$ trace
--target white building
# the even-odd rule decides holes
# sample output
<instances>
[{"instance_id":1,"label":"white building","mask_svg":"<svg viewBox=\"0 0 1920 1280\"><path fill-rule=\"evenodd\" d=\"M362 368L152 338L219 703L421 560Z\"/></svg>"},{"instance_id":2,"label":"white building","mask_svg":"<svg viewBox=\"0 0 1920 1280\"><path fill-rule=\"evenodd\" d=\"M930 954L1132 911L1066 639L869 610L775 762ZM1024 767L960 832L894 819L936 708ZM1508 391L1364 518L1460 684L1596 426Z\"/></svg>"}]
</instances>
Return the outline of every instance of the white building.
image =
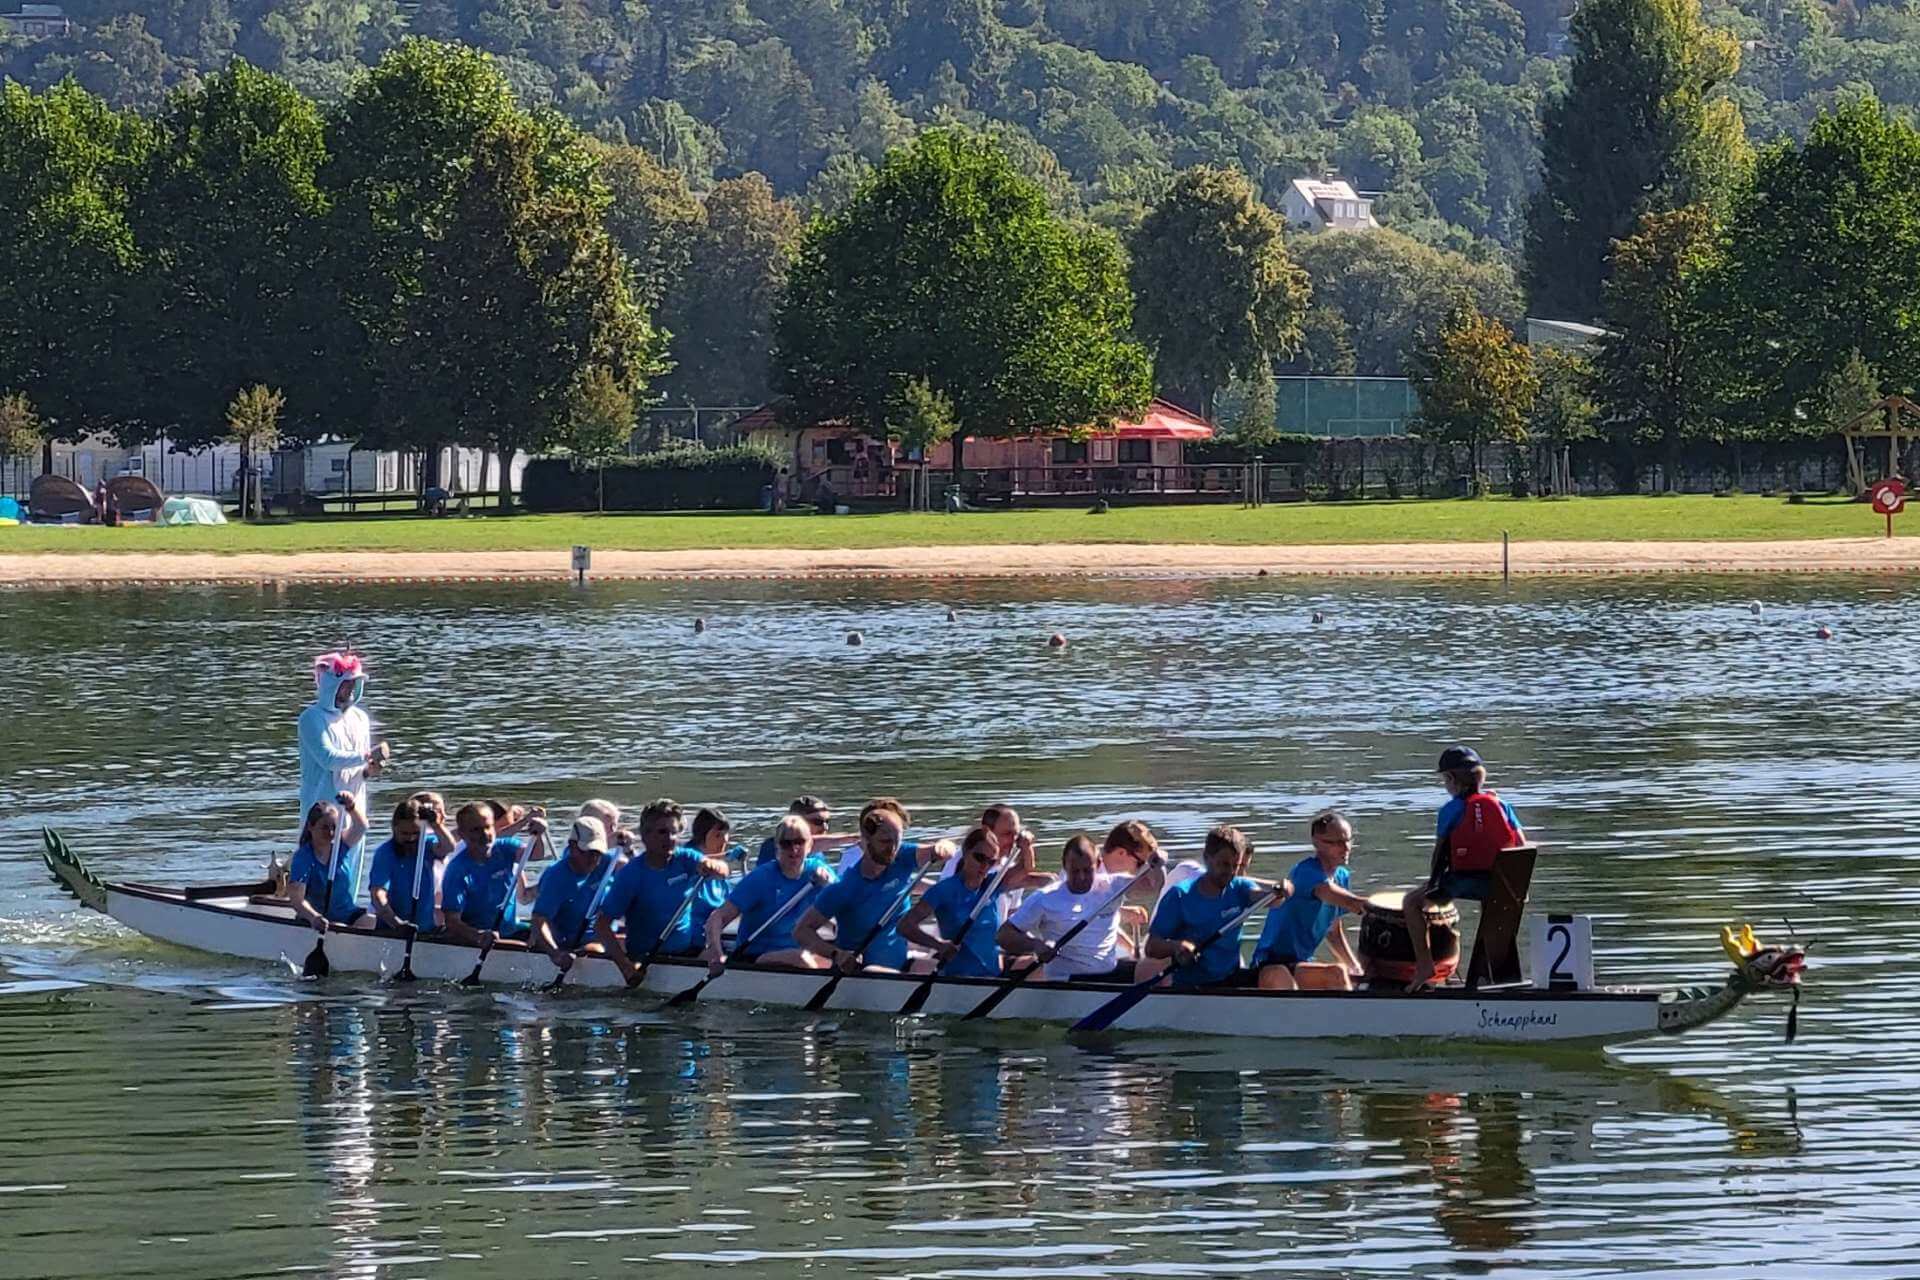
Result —
<instances>
[{"instance_id":1,"label":"white building","mask_svg":"<svg viewBox=\"0 0 1920 1280\"><path fill-rule=\"evenodd\" d=\"M1290 227L1312 233L1330 230L1372 230L1380 227L1371 210L1371 200L1356 193L1349 182L1329 176L1324 179L1294 179L1282 196L1280 210Z\"/></svg>"},{"instance_id":2,"label":"white building","mask_svg":"<svg viewBox=\"0 0 1920 1280\"><path fill-rule=\"evenodd\" d=\"M12 34L26 38L52 38L63 37L71 33L72 25L60 4L48 3L22 3L18 12L0 14L0 23L4 23Z\"/></svg>"},{"instance_id":3,"label":"white building","mask_svg":"<svg viewBox=\"0 0 1920 1280\"><path fill-rule=\"evenodd\" d=\"M1609 333L1602 328L1578 322L1527 317L1526 322L1526 340L1529 347L1546 347L1585 352L1591 350L1599 339Z\"/></svg>"}]
</instances>

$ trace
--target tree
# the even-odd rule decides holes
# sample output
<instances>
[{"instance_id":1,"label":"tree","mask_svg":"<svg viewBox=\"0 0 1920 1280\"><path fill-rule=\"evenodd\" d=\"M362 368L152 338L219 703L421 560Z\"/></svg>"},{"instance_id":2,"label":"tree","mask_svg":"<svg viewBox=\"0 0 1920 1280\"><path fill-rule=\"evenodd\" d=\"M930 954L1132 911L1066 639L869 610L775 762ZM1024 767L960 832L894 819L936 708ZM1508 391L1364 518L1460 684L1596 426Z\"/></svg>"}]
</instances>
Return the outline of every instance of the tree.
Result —
<instances>
[{"instance_id":1,"label":"tree","mask_svg":"<svg viewBox=\"0 0 1920 1280\"><path fill-rule=\"evenodd\" d=\"M777 383L802 421L843 418L869 428L883 427L900 378L920 378L950 399L962 431L954 436L954 470L962 470L965 435L1000 437L1099 426L1144 409L1151 395L1149 359L1128 336L1132 304L1118 245L1107 233L1067 223L1050 212L1041 188L1017 174L1004 154L990 141L960 130L940 129L893 153L844 210L807 228L775 320Z\"/></svg>"},{"instance_id":2,"label":"tree","mask_svg":"<svg viewBox=\"0 0 1920 1280\"><path fill-rule=\"evenodd\" d=\"M1567 91L1549 102L1543 122L1541 185L1530 203L1526 232L1527 287L1531 314L1585 320L1598 314L1611 243L1629 235L1640 215L1718 199L1745 157L1744 131L1738 107L1717 90L1730 85L1739 66L1739 47L1732 33L1705 25L1698 0L1587 0L1574 13L1571 30L1574 51Z\"/></svg>"},{"instance_id":3,"label":"tree","mask_svg":"<svg viewBox=\"0 0 1920 1280\"><path fill-rule=\"evenodd\" d=\"M1455 305L1437 332L1417 345L1409 372L1419 403L1417 433L1427 438L1468 448L1475 493L1485 487L1480 454L1488 439L1524 442L1539 386L1528 349L1517 341L1506 326L1463 301Z\"/></svg>"},{"instance_id":4,"label":"tree","mask_svg":"<svg viewBox=\"0 0 1920 1280\"><path fill-rule=\"evenodd\" d=\"M1629 458L1638 441L1657 442L1667 466L1668 484L1677 484L1677 465L1683 440L1706 433L1715 421L1724 398L1714 335L1715 315L1705 302L1701 287L1716 264L1718 244L1712 213L1698 206L1642 216L1635 233L1615 245L1612 272L1603 294L1603 323L1608 331L1599 341L1595 357L1595 392L1604 416Z\"/></svg>"},{"instance_id":5,"label":"tree","mask_svg":"<svg viewBox=\"0 0 1920 1280\"><path fill-rule=\"evenodd\" d=\"M1314 303L1307 326L1307 340L1318 359L1310 373L1399 377L1414 346L1418 332L1446 313L1463 292L1470 297L1477 311L1516 324L1522 313L1513 273L1500 261L1476 262L1463 255L1427 246L1389 228L1356 235L1319 235L1299 238L1292 246L1294 260L1308 273Z\"/></svg>"},{"instance_id":6,"label":"tree","mask_svg":"<svg viewBox=\"0 0 1920 1280\"><path fill-rule=\"evenodd\" d=\"M772 317L802 225L796 208L777 197L767 179L756 173L717 184L704 203L701 225L693 231L689 267L663 304L662 320L674 336L671 351L676 365L667 383L669 394L706 403L757 404L768 397Z\"/></svg>"},{"instance_id":7,"label":"tree","mask_svg":"<svg viewBox=\"0 0 1920 1280\"><path fill-rule=\"evenodd\" d=\"M576 465L592 465L597 472L600 510L604 511L604 467L606 462L626 449L632 437L636 414L635 397L610 370L596 366L587 371L573 390L567 418L555 437L555 442L576 459Z\"/></svg>"},{"instance_id":8,"label":"tree","mask_svg":"<svg viewBox=\"0 0 1920 1280\"><path fill-rule=\"evenodd\" d=\"M490 60L472 50L409 39L360 83L335 120L337 162L328 169L335 200L336 244L345 247L336 270L375 351L371 406L383 419L369 435L421 445L457 438L501 455L500 504L507 505L511 455L542 446L565 420L575 388L587 369L600 366L630 393L663 368L660 337L633 299L628 266L605 228L606 189L596 180L594 158L579 135L555 115L523 113Z\"/></svg>"},{"instance_id":9,"label":"tree","mask_svg":"<svg viewBox=\"0 0 1920 1280\"><path fill-rule=\"evenodd\" d=\"M1760 154L1750 185L1737 196L1728 219L1726 265L1710 294L1715 308L1727 318L1730 364L1749 372L1748 393L1757 416L1778 430L1819 414L1821 388L1855 353L1894 387L1920 386L1920 131L1871 99L1861 99L1815 121L1803 146L1783 143Z\"/></svg>"},{"instance_id":10,"label":"tree","mask_svg":"<svg viewBox=\"0 0 1920 1280\"><path fill-rule=\"evenodd\" d=\"M1215 392L1232 376L1254 379L1301 342L1310 286L1306 276L1287 255L1280 216L1259 201L1244 173L1198 166L1182 173L1149 213L1132 239L1131 281L1135 300L1135 326L1153 353L1160 384L1180 391L1191 406L1211 416Z\"/></svg>"},{"instance_id":11,"label":"tree","mask_svg":"<svg viewBox=\"0 0 1920 1280\"><path fill-rule=\"evenodd\" d=\"M43 443L40 421L27 395L17 392L0 393L0 460L10 460L39 451Z\"/></svg>"},{"instance_id":12,"label":"tree","mask_svg":"<svg viewBox=\"0 0 1920 1280\"><path fill-rule=\"evenodd\" d=\"M1840 367L1823 382L1821 399L1823 411L1819 418L1826 431L1837 432L1851 425L1857 424L1884 399L1881 375L1855 350ZM0 406L0 421L4 420L4 408Z\"/></svg>"},{"instance_id":13,"label":"tree","mask_svg":"<svg viewBox=\"0 0 1920 1280\"><path fill-rule=\"evenodd\" d=\"M590 143L598 162L597 175L608 189L607 228L627 260L632 276L635 302L655 314L665 298L681 285L693 261L694 248L706 219L682 173L662 167L647 151L637 147Z\"/></svg>"},{"instance_id":14,"label":"tree","mask_svg":"<svg viewBox=\"0 0 1920 1280\"><path fill-rule=\"evenodd\" d=\"M1572 444L1594 438L1599 409L1592 397L1594 373L1591 360L1582 352L1541 346L1532 352L1539 389L1529 421L1529 437L1548 451L1550 476L1556 477L1551 486L1563 494L1572 492L1566 451Z\"/></svg>"},{"instance_id":15,"label":"tree","mask_svg":"<svg viewBox=\"0 0 1920 1280\"><path fill-rule=\"evenodd\" d=\"M257 384L245 388L235 395L227 409L227 439L239 446L246 475L250 482L252 519L261 519L264 513L259 458L277 448L280 438L280 417L285 401L281 393ZM242 506L248 506L247 495L242 495Z\"/></svg>"},{"instance_id":16,"label":"tree","mask_svg":"<svg viewBox=\"0 0 1920 1280\"><path fill-rule=\"evenodd\" d=\"M903 379L887 429L888 435L924 459L926 450L953 437L959 426L951 399L920 378ZM920 509L926 505L926 470L922 467L910 472L919 495L910 494L909 508Z\"/></svg>"},{"instance_id":17,"label":"tree","mask_svg":"<svg viewBox=\"0 0 1920 1280\"><path fill-rule=\"evenodd\" d=\"M10 81L0 87L0 384L26 394L45 417L47 440L72 439L113 422L129 371L115 347L117 318L139 256L126 212L133 178L151 143L151 130L136 117L120 114L70 82L37 95Z\"/></svg>"},{"instance_id":18,"label":"tree","mask_svg":"<svg viewBox=\"0 0 1920 1280\"><path fill-rule=\"evenodd\" d=\"M316 180L327 158L319 109L285 81L237 61L195 90L175 97L157 123L158 140L139 178L129 220L145 252L133 311L125 325L127 349L145 372L127 410L186 448L220 439L219 418L235 387L264 384L294 391L293 435L310 439L328 428L333 388L358 381L364 367L354 331L314 268L322 255L326 199Z\"/></svg>"}]
</instances>

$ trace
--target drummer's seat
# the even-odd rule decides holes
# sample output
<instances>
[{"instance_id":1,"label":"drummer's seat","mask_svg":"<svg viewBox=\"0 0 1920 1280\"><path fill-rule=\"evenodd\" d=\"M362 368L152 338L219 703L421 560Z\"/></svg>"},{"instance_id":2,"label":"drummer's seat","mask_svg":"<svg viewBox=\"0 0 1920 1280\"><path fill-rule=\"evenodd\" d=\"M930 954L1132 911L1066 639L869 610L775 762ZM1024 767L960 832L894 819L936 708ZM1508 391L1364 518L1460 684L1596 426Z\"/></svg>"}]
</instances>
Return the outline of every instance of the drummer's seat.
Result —
<instances>
[{"instance_id":1,"label":"drummer's seat","mask_svg":"<svg viewBox=\"0 0 1920 1280\"><path fill-rule=\"evenodd\" d=\"M1482 905L1481 915L1465 977L1465 988L1470 991L1485 985L1519 984L1525 981L1518 954L1517 933L1527 901L1538 848L1527 843L1501 852L1497 857L1491 872L1492 889Z\"/></svg>"}]
</instances>

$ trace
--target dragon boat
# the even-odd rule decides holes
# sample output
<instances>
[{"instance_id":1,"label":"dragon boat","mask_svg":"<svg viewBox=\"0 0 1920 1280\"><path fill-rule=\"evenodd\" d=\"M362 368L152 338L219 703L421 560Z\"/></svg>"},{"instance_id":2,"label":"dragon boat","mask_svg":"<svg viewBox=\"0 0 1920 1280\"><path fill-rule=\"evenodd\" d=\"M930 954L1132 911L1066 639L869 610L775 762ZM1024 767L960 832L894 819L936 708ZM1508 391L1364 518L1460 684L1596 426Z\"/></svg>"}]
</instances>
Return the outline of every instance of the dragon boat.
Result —
<instances>
[{"instance_id":1,"label":"dragon boat","mask_svg":"<svg viewBox=\"0 0 1920 1280\"><path fill-rule=\"evenodd\" d=\"M1722 984L1666 990L1616 987L1564 990L1511 982L1410 994L1396 988L1327 992L1155 988L1114 1022L1113 1030L1277 1039L1412 1038L1453 1041L1604 1045L1679 1033L1721 1018L1754 993L1791 990L1797 1003L1805 952L1793 946L1762 946L1749 929L1723 931L1722 942L1733 968ZM45 830L43 859L56 881L82 904L149 938L216 955L287 964L313 946L314 934L275 894L275 881L183 887L99 880L56 832ZM1072 1025L1128 989L1122 984L1033 980L1018 986L986 1015L992 1019ZM702 1000L805 1008L830 976L819 970L738 964L706 988ZM334 929L325 938L333 974L366 974L379 980L401 969L405 934ZM828 1009L895 1015L926 979L915 975L858 973L839 981ZM490 985L515 988L547 983L557 972L548 957L503 939L485 959L481 979ZM474 972L478 950L427 936L415 940L410 969L418 979L454 981ZM1003 984L999 978L933 978L920 1016L964 1017ZM708 976L704 962L664 957L648 966L639 993L670 999ZM567 976L568 987L622 989L622 976L610 961L588 956Z\"/></svg>"}]
</instances>

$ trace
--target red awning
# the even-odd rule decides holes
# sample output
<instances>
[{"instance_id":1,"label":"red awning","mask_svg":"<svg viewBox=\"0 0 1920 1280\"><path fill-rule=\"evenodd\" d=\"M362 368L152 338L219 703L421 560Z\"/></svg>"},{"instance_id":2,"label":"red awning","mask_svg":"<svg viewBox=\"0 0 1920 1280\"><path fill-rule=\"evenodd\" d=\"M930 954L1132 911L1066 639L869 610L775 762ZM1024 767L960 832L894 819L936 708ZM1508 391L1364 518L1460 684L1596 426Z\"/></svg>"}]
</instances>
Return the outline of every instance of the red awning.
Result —
<instances>
[{"instance_id":1,"label":"red awning","mask_svg":"<svg viewBox=\"0 0 1920 1280\"><path fill-rule=\"evenodd\" d=\"M1215 436L1211 425L1166 400L1154 399L1141 420L1116 422L1112 433L1122 439L1205 440Z\"/></svg>"}]
</instances>

